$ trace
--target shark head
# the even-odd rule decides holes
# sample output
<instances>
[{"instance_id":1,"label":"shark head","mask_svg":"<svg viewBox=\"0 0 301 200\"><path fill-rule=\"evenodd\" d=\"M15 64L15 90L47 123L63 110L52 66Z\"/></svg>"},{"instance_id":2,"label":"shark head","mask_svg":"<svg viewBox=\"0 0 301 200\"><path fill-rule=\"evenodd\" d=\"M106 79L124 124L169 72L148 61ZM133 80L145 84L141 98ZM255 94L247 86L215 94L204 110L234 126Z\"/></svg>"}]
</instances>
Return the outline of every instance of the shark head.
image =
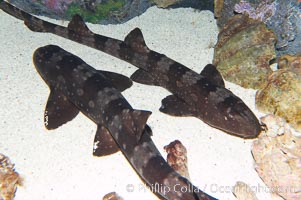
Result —
<instances>
[{"instance_id":1,"label":"shark head","mask_svg":"<svg viewBox=\"0 0 301 200\"><path fill-rule=\"evenodd\" d=\"M55 53L56 55L60 50L61 49L57 46L51 45L50 48L41 47L36 50L33 55L33 61L36 68L36 69L45 82L49 85L50 81L49 80L49 76L53 76L54 77L58 75L56 72L55 65L50 64L50 62L52 63L54 59L60 59L61 57L62 56L56 57Z\"/></svg>"},{"instance_id":2,"label":"shark head","mask_svg":"<svg viewBox=\"0 0 301 200\"><path fill-rule=\"evenodd\" d=\"M206 104L212 108L206 109L209 111L205 113L206 117L211 119L209 124L233 135L239 136L247 139L256 138L261 131L262 131L262 127L257 118L244 102L239 98L224 88L219 87L218 86L214 92L210 92L208 98L208 102L214 102Z\"/></svg>"},{"instance_id":3,"label":"shark head","mask_svg":"<svg viewBox=\"0 0 301 200\"><path fill-rule=\"evenodd\" d=\"M66 51L58 46L52 45L48 45L43 47L38 48L34 53L33 57L33 61L37 71L47 84L51 88L60 90L64 92L68 92L66 86L75 86L79 89L84 89L84 86L88 84L96 78L100 80L104 80L105 78L104 73L99 73L93 68L86 63L80 58ZM95 86L95 83L90 85ZM102 85L107 86L107 85L104 84ZM97 78L95 75L97 74ZM100 82L103 83L103 81Z\"/></svg>"}]
</instances>

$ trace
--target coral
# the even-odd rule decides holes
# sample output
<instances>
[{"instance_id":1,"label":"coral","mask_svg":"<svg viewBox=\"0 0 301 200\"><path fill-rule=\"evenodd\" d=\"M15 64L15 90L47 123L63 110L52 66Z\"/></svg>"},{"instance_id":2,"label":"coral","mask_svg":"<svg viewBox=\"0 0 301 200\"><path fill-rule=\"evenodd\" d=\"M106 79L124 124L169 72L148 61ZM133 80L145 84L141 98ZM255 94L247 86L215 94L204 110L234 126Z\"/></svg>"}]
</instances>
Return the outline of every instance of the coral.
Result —
<instances>
[{"instance_id":1,"label":"coral","mask_svg":"<svg viewBox=\"0 0 301 200\"><path fill-rule=\"evenodd\" d=\"M233 191L232 191L235 196L237 200L258 200L258 199L255 194L255 193L250 186L243 182L239 182L241 181L237 182L236 183L234 187Z\"/></svg>"},{"instance_id":2,"label":"coral","mask_svg":"<svg viewBox=\"0 0 301 200\"><path fill-rule=\"evenodd\" d=\"M168 145L164 147L164 148L168 155L167 156L167 161L170 166L182 176L183 176L189 179L189 175L187 163L187 151L185 147L179 140L175 140Z\"/></svg>"},{"instance_id":3,"label":"coral","mask_svg":"<svg viewBox=\"0 0 301 200\"><path fill-rule=\"evenodd\" d=\"M276 33L277 39L276 48L281 51L283 49L287 48L289 42L293 42L296 37L296 33L300 32L300 28L298 32L296 24L298 17L300 21L300 19L299 15L301 14L299 9L298 6L297 0L291 0L287 2L287 1L278 0L275 14L266 22L267 26L272 29Z\"/></svg>"},{"instance_id":4,"label":"coral","mask_svg":"<svg viewBox=\"0 0 301 200\"><path fill-rule=\"evenodd\" d=\"M138 16L145 12L152 4L148 1L150 0L124 0L124 6L123 6L119 9L115 9L109 12L109 14L105 19L100 21L103 24L111 24L111 23L115 24L119 23L123 23L134 17ZM121 0L116 0L119 1Z\"/></svg>"},{"instance_id":5,"label":"coral","mask_svg":"<svg viewBox=\"0 0 301 200\"><path fill-rule=\"evenodd\" d=\"M145 11L156 3L161 7L166 8L173 8L186 7L193 8L199 10L209 10L213 11L213 0L141 0L36 0L32 1L28 0L9 0L9 2L13 4L17 7L31 14L41 15L60 20L71 20L74 14L81 14L86 22L104 24L119 24L124 23L135 17L140 15L144 13Z\"/></svg>"},{"instance_id":6,"label":"coral","mask_svg":"<svg viewBox=\"0 0 301 200\"><path fill-rule=\"evenodd\" d=\"M267 132L263 132L259 135L258 139L253 142L252 152L255 162L255 169L261 178L270 189L271 192L280 196L285 199L296 200L301 199L301 192L300 194L301 186L301 138L293 135L289 125L282 119L273 115L267 115L260 120L267 125L268 130Z\"/></svg>"},{"instance_id":7,"label":"coral","mask_svg":"<svg viewBox=\"0 0 301 200\"><path fill-rule=\"evenodd\" d=\"M87 22L105 24L116 24L123 23L145 12L148 8L153 5L147 0L83 0L37 0L33 1L23 0L10 0L10 2L19 8L27 12L32 14L41 15L60 20L71 20L74 14L80 14L84 16L84 20Z\"/></svg>"},{"instance_id":8,"label":"coral","mask_svg":"<svg viewBox=\"0 0 301 200\"><path fill-rule=\"evenodd\" d=\"M21 185L22 181L18 173L14 171L14 166L11 162L8 157L7 157L2 154L0 154L0 199L3 200L11 200L14 198L17 187L17 186Z\"/></svg>"},{"instance_id":9,"label":"coral","mask_svg":"<svg viewBox=\"0 0 301 200\"><path fill-rule=\"evenodd\" d=\"M244 1L242 1L234 6L234 11L238 13L240 13L247 14L250 18L259 20L265 22L272 16L275 14L276 10L276 2L270 2L270 0L263 0L256 8L248 2Z\"/></svg>"},{"instance_id":10,"label":"coral","mask_svg":"<svg viewBox=\"0 0 301 200\"><path fill-rule=\"evenodd\" d=\"M244 15L236 15L231 18L220 32L218 36L218 41L215 48L213 63L227 81L233 82L247 88L252 88L256 89L261 88L264 83L266 82L267 78L272 72L269 65L270 60L276 57L274 45L276 40L274 33L266 27L266 25L261 21L252 19Z\"/></svg>"},{"instance_id":11,"label":"coral","mask_svg":"<svg viewBox=\"0 0 301 200\"><path fill-rule=\"evenodd\" d=\"M105 3L103 3L96 5L95 10L94 12L90 12L90 11L82 9L80 5L75 3L73 3L68 7L67 14L71 19L73 15L78 14L82 16L84 20L92 23L96 23L104 19L108 16L109 16L110 12L112 12L122 8L124 6L125 2L124 0L109 0Z\"/></svg>"},{"instance_id":12,"label":"coral","mask_svg":"<svg viewBox=\"0 0 301 200\"><path fill-rule=\"evenodd\" d=\"M293 127L297 130L301 130L301 98L300 100L301 92L301 57L283 56L278 59L279 69L272 73L264 87L261 90L257 91L256 98L256 107L261 111L267 113L272 113L276 115L284 118Z\"/></svg>"},{"instance_id":13,"label":"coral","mask_svg":"<svg viewBox=\"0 0 301 200\"><path fill-rule=\"evenodd\" d=\"M54 11L59 13L63 13L66 9L67 11L68 5L72 3L72 0L44 0L43 3L46 7Z\"/></svg>"}]
</instances>

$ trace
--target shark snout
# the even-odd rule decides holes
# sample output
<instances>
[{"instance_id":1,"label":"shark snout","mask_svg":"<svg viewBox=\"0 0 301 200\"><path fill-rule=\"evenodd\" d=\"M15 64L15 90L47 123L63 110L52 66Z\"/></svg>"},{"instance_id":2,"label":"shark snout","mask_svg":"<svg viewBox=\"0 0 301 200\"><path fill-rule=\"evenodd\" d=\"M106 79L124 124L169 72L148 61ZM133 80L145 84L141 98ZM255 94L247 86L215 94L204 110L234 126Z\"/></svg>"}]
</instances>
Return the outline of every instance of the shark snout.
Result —
<instances>
[{"instance_id":1,"label":"shark snout","mask_svg":"<svg viewBox=\"0 0 301 200\"><path fill-rule=\"evenodd\" d=\"M48 60L52 58L54 53L59 52L61 48L55 45L46 45L48 46L41 47L37 49L34 53L33 57L34 63L38 62L42 62L42 60Z\"/></svg>"},{"instance_id":2,"label":"shark snout","mask_svg":"<svg viewBox=\"0 0 301 200\"><path fill-rule=\"evenodd\" d=\"M234 105L229 113L230 116L232 116L232 120L234 125L232 127L235 134L239 135L243 138L248 139L256 138L262 130L262 127L257 118L251 110L241 101Z\"/></svg>"}]
</instances>

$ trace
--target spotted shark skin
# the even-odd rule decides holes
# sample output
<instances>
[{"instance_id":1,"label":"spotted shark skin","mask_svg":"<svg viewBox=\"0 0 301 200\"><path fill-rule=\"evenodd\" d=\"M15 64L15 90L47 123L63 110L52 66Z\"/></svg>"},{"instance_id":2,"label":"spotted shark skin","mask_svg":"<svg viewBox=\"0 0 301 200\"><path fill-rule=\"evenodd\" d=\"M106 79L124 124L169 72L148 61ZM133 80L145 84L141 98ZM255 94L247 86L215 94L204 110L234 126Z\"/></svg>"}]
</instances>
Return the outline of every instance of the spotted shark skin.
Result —
<instances>
[{"instance_id":1,"label":"spotted shark skin","mask_svg":"<svg viewBox=\"0 0 301 200\"><path fill-rule=\"evenodd\" d=\"M102 51L108 54L130 63L139 68L131 77L134 81L144 84L160 86L165 88L173 94L162 100L162 104L160 111L173 116L192 116L200 119L209 125L232 135L247 139L252 138L256 138L263 129L259 121L253 113L241 99L225 88L224 82L220 74L213 65L208 64L200 74L169 58L163 54L150 50L146 44L140 29L136 28L127 35L124 41L119 40L96 34L90 31L79 15L75 15L67 27L60 26L40 19L25 12L5 2L1 2L0 7L3 11L24 21L25 25L31 30L37 32L45 32L52 33Z\"/></svg>"},{"instance_id":2,"label":"spotted shark skin","mask_svg":"<svg viewBox=\"0 0 301 200\"><path fill-rule=\"evenodd\" d=\"M70 53L55 45L48 45L37 49L34 53L33 58L34 64L38 72L50 89L50 93L45 112L45 124L47 129L54 129L71 120L80 112L81 112L98 125L93 154L96 156L103 156L112 154L120 150L125 156L135 170L148 186L153 187L160 186L161 189L152 190L160 199L175 200L214 200L214 198L201 191L185 178L176 173L166 162L157 149L151 139L151 129L145 123L152 112L133 109L120 92L121 91L131 86L131 80L121 75L110 72L100 71L91 67L78 57ZM180 191L181 188L188 189L186 192Z\"/></svg>"}]
</instances>

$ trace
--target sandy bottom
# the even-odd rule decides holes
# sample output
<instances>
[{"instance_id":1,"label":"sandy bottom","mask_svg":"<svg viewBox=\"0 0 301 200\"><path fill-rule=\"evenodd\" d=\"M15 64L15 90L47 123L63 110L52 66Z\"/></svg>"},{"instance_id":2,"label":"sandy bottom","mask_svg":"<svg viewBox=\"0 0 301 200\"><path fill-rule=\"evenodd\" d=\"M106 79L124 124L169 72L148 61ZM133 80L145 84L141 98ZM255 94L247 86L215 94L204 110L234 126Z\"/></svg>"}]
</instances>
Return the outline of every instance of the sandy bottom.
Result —
<instances>
[{"instance_id":1,"label":"sandy bottom","mask_svg":"<svg viewBox=\"0 0 301 200\"><path fill-rule=\"evenodd\" d=\"M24 186L18 189L15 200L99 200L107 193L115 191L127 200L139 199L152 200L158 198L147 189L121 153L117 153L111 156L99 158L92 156L92 148L96 125L84 116L80 114L72 121L52 131L46 130L43 124L43 114L49 92L48 88L36 71L32 63L32 53L39 47L50 44L55 44L77 55L95 68L113 71L130 76L137 69L129 64L98 51L51 34L39 33L32 32L25 27L22 22L0 11L0 102L0 152L10 157L16 169L24 177ZM253 168L253 159L249 149L253 140L245 140L228 135L223 132L210 127L198 119L189 117L185 118L168 116L158 111L162 99L170 93L159 87L135 84L123 94L135 109L145 109L153 112L147 123L153 128L153 140L165 158L163 147L176 139L180 140L187 148L190 174L192 183L218 199L235 199L231 191L237 181L243 181L249 184L255 190L260 199L270 199L266 188ZM162 53L196 71L200 71L208 63L212 62L213 52L213 46L216 41L218 30L212 13L207 11L200 12L192 9L186 9L164 10L153 7L141 16L121 25L88 25L94 32L123 40L127 33L136 27L141 28L148 46L155 51ZM227 87L237 95L241 97L250 108L259 116L254 107L255 90L247 90L227 82ZM66 26L68 22L51 21Z\"/></svg>"}]
</instances>

